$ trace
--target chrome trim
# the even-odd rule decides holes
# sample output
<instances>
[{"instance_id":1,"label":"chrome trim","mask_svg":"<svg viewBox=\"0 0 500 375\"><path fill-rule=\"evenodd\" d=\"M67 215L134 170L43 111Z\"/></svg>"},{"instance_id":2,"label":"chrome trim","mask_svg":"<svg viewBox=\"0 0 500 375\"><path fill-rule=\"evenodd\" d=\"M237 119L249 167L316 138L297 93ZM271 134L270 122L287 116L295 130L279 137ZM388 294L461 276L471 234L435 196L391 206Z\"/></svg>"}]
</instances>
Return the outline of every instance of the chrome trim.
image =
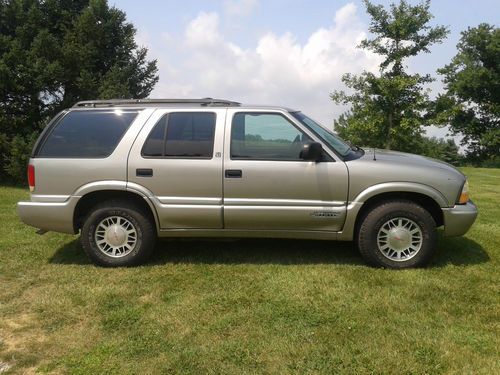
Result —
<instances>
[{"instance_id":1,"label":"chrome trim","mask_svg":"<svg viewBox=\"0 0 500 375\"><path fill-rule=\"evenodd\" d=\"M222 205L222 198L200 197L186 197L164 196L157 197L160 203L167 205Z\"/></svg>"},{"instance_id":2,"label":"chrome trim","mask_svg":"<svg viewBox=\"0 0 500 375\"><path fill-rule=\"evenodd\" d=\"M208 209L211 209L216 208L220 209L224 206L220 205L210 204L206 205L194 204L165 204L159 203L161 207L176 208L185 208L190 209L188 208L195 209L200 208L200 206L209 206Z\"/></svg>"},{"instance_id":3,"label":"chrome trim","mask_svg":"<svg viewBox=\"0 0 500 375\"><path fill-rule=\"evenodd\" d=\"M70 195L46 195L32 194L31 197L31 201L33 202L48 203L62 203L66 201L70 198Z\"/></svg>"},{"instance_id":4,"label":"chrome trim","mask_svg":"<svg viewBox=\"0 0 500 375\"><path fill-rule=\"evenodd\" d=\"M342 207L346 206L346 202L338 201L305 200L297 199L261 199L239 198L224 198L223 203L229 206L273 206L284 207L289 206L296 207L298 206L303 207L307 206L312 207Z\"/></svg>"},{"instance_id":5,"label":"chrome trim","mask_svg":"<svg viewBox=\"0 0 500 375\"><path fill-rule=\"evenodd\" d=\"M318 206L309 206L303 205L305 206L298 205L294 206L290 205L240 205L236 206L232 205L230 206L223 206L232 209L238 208L238 209L250 211L256 209L263 209L270 210L268 209L291 210L295 210L299 209L309 214L317 211ZM334 210L336 208L341 208L339 207L328 207L332 210L327 212L338 212L340 213L345 211L341 209L339 210Z\"/></svg>"}]
</instances>

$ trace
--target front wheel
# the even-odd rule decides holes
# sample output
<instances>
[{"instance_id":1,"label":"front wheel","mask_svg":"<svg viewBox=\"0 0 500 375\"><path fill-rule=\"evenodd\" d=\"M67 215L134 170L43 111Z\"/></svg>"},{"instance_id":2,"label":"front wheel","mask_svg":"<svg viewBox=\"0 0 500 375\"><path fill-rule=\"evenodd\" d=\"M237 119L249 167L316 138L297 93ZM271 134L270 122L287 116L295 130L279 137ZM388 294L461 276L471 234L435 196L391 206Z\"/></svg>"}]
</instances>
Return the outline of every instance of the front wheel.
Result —
<instances>
[{"instance_id":1,"label":"front wheel","mask_svg":"<svg viewBox=\"0 0 500 375\"><path fill-rule=\"evenodd\" d=\"M81 237L82 247L91 260L97 265L110 267L131 266L143 263L149 256L153 250L156 238L155 228L148 216L141 208L124 201L109 201L101 204L93 209L86 218L82 228Z\"/></svg>"},{"instance_id":2,"label":"front wheel","mask_svg":"<svg viewBox=\"0 0 500 375\"><path fill-rule=\"evenodd\" d=\"M385 201L376 206L365 216L360 225L357 238L358 247L361 254L368 263L375 266L399 269L423 266L430 260L435 251L436 233L436 224L430 213L421 206L413 202L405 200Z\"/></svg>"}]
</instances>

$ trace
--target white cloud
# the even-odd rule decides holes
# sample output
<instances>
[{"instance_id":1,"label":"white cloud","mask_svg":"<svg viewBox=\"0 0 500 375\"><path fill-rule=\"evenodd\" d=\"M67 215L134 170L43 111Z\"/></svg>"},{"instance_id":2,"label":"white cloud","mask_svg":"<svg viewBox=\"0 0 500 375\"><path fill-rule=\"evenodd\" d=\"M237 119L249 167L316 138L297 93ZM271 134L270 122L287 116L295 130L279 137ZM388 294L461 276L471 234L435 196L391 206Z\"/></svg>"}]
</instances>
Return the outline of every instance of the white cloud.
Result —
<instances>
[{"instance_id":1,"label":"white cloud","mask_svg":"<svg viewBox=\"0 0 500 375\"><path fill-rule=\"evenodd\" d=\"M153 56L159 60L160 80L151 97L216 97L252 103L285 105L302 110L331 128L333 119L340 114L342 109L331 102L329 95L331 91L342 88L340 78L344 72L358 73L364 69L375 71L380 59L372 53L356 48L360 41L366 37L366 27L357 16L357 10L354 4L349 3L337 11L331 25L317 30L311 34L305 43L300 43L291 31L281 35L267 33L258 40L254 48L244 48L232 42L221 33L220 16L214 12L209 13L203 12L188 23L180 41L174 42L176 38L163 38L163 49L151 51Z\"/></svg>"},{"instance_id":2,"label":"white cloud","mask_svg":"<svg viewBox=\"0 0 500 375\"><path fill-rule=\"evenodd\" d=\"M213 12L208 13L202 12L196 18L189 22L185 32L185 41L187 46L193 48L202 48L207 49L218 48L219 44L223 42L222 37L219 32L219 17L217 13Z\"/></svg>"},{"instance_id":3,"label":"white cloud","mask_svg":"<svg viewBox=\"0 0 500 375\"><path fill-rule=\"evenodd\" d=\"M227 15L234 16L244 16L250 14L255 8L258 4L258 0L226 0L224 4L225 4L225 11Z\"/></svg>"}]
</instances>

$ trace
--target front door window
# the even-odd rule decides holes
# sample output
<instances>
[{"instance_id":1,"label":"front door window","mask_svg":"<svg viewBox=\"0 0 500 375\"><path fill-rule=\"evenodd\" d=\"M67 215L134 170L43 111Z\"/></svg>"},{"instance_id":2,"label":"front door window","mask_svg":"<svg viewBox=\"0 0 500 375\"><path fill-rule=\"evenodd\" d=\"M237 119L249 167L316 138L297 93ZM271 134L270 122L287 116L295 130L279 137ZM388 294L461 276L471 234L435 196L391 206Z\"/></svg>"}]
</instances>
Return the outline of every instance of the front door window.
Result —
<instances>
[{"instance_id":1,"label":"front door window","mask_svg":"<svg viewBox=\"0 0 500 375\"><path fill-rule=\"evenodd\" d=\"M232 123L231 138L231 159L258 160L270 160L301 161L300 154L304 144L310 141L309 137L297 128L283 116L279 114L261 113L245 113L241 112L234 115Z\"/></svg>"}]
</instances>

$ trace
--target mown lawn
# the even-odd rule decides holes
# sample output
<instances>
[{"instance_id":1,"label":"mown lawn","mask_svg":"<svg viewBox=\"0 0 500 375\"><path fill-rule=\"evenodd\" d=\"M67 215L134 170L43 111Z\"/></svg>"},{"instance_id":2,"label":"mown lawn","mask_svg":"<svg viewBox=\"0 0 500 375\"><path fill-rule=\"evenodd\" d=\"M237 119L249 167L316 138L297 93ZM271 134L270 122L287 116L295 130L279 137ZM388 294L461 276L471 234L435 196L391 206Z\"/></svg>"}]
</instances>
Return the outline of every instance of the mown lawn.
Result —
<instances>
[{"instance_id":1,"label":"mown lawn","mask_svg":"<svg viewBox=\"0 0 500 375\"><path fill-rule=\"evenodd\" d=\"M105 269L92 266L83 254L76 236L51 233L41 236L19 222L15 212L15 202L28 197L26 189L0 187L0 373L48 372L86 374L109 373L129 374L146 373L198 374L207 373L277 373L340 373L355 374L378 373L446 373L499 374L500 314L499 266L500 250L500 169L463 169L469 175L472 195L480 210L480 216L471 231L464 238L440 239L438 253L429 269L398 271L367 268L351 244L309 241L272 240L202 241L174 240L161 242L151 263L134 269Z\"/></svg>"}]
</instances>

